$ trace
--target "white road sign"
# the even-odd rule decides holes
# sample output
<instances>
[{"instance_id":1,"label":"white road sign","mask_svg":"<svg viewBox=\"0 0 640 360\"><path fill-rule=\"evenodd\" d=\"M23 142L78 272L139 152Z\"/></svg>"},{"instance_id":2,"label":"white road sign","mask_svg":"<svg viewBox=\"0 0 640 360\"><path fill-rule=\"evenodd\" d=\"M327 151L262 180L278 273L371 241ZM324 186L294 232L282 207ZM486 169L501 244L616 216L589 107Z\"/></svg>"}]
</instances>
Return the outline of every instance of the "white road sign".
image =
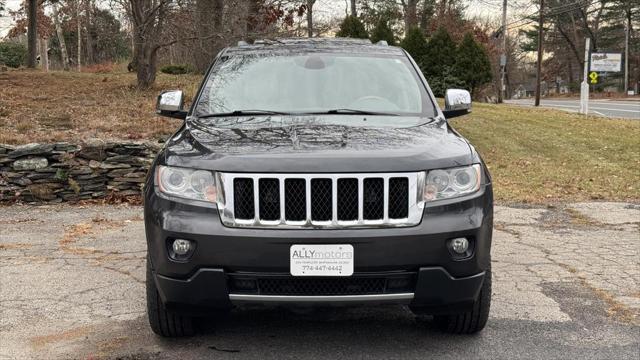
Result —
<instances>
[{"instance_id":1,"label":"white road sign","mask_svg":"<svg viewBox=\"0 0 640 360\"><path fill-rule=\"evenodd\" d=\"M591 53L591 61L590 70L597 72L621 72L622 57L620 53Z\"/></svg>"}]
</instances>

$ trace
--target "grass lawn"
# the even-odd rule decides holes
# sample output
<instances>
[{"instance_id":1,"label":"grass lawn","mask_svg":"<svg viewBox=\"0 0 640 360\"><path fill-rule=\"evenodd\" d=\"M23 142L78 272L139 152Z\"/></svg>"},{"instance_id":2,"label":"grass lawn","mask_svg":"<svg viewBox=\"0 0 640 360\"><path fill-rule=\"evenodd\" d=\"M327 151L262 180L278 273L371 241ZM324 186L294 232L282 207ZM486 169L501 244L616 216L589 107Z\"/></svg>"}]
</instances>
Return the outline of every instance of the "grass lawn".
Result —
<instances>
[{"instance_id":1,"label":"grass lawn","mask_svg":"<svg viewBox=\"0 0 640 360\"><path fill-rule=\"evenodd\" d=\"M600 200L640 200L640 121L592 117L586 118L582 115L557 110L528 108L505 105L475 104L472 114L451 120L451 125L472 142L488 164L493 177L496 198L503 202L518 202L545 203L559 201Z\"/></svg>"},{"instance_id":2,"label":"grass lawn","mask_svg":"<svg viewBox=\"0 0 640 360\"><path fill-rule=\"evenodd\" d=\"M561 111L501 105L475 104L471 115L451 120L451 124L473 143L486 161L493 175L496 199L504 203L547 203L598 199L640 201L640 121L597 118L589 118ZM160 118L154 115L154 102L159 91L166 89L183 89L189 102L196 92L201 76L197 75L178 76L159 74L155 88L148 91L135 90L135 76L123 71L105 74L25 71L10 71L0 74L0 143L19 144L34 142L61 141L77 142L92 137L107 139L161 139L172 133L180 124L179 120Z\"/></svg>"}]
</instances>

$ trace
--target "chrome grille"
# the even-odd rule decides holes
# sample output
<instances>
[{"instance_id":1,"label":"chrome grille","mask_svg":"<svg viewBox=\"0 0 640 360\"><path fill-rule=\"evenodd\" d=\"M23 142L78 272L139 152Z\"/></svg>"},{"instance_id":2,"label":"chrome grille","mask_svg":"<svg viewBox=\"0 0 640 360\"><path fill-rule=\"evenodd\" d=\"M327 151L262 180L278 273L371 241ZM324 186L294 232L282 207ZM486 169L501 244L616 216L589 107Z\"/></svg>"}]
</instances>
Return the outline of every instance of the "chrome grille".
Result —
<instances>
[{"instance_id":1,"label":"chrome grille","mask_svg":"<svg viewBox=\"0 0 640 360\"><path fill-rule=\"evenodd\" d=\"M361 174L259 174L217 173L224 195L218 204L223 222L227 226L299 228L303 227L326 228L389 226L411 226L419 223L422 216L422 204L418 199L419 188L424 180L422 172L417 173Z\"/></svg>"}]
</instances>

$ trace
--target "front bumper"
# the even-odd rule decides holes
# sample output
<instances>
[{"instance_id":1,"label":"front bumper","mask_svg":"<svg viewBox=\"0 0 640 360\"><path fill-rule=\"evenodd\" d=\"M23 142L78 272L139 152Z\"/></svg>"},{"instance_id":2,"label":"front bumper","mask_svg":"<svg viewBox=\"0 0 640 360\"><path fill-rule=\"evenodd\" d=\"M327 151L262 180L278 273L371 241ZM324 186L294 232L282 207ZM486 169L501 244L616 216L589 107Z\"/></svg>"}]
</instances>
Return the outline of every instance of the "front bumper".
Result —
<instances>
[{"instance_id":1,"label":"front bumper","mask_svg":"<svg viewBox=\"0 0 640 360\"><path fill-rule=\"evenodd\" d=\"M151 186L145 194L145 228L154 279L162 300L168 306L193 310L197 308L227 308L236 303L256 302L263 303L325 303L329 304L370 303L405 303L434 313L470 306L477 297L484 279L484 272L489 268L493 210L491 185L484 185L479 192L471 196L438 203L425 208L421 223L416 226L400 228L344 229L265 229L235 228L223 226L216 207L204 207L189 203L167 199L157 194ZM354 274L416 273L414 285L407 291L377 294L321 295L315 296L234 293L229 284L230 278L239 274L277 274L289 276L289 249L292 244L352 244L355 254ZM170 240L177 238L188 239L196 243L196 249L188 261L174 261L169 256ZM448 239L464 236L472 240L474 250L470 258L454 259L446 245Z\"/></svg>"},{"instance_id":2,"label":"front bumper","mask_svg":"<svg viewBox=\"0 0 640 360\"><path fill-rule=\"evenodd\" d=\"M228 287L228 277L222 269L201 269L188 279L176 279L154 274L154 278L162 300L169 307L192 311L199 309L214 308L222 309L229 308L235 304L255 303L268 304L294 304L298 305L311 304L345 305L354 304L378 304L387 303L406 304L431 313L436 313L469 308L477 298L484 280L485 272L462 278L454 278L444 269L440 267L425 267L419 269L414 291L382 294L346 295L262 295L235 293L231 292Z\"/></svg>"}]
</instances>

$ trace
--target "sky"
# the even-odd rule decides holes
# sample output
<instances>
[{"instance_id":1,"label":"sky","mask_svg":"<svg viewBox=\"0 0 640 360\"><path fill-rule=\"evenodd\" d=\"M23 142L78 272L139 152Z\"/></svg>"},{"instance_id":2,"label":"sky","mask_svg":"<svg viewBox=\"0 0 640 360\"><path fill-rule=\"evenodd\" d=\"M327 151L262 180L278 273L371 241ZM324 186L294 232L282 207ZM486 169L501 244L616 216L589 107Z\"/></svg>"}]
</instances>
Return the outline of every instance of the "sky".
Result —
<instances>
[{"instance_id":1,"label":"sky","mask_svg":"<svg viewBox=\"0 0 640 360\"><path fill-rule=\"evenodd\" d=\"M468 0L469 6L466 16L496 19L500 16L502 4L502 0ZM325 18L329 18L337 16L343 16L348 6L349 0L317 0L317 4L314 8L316 15ZM0 38L4 36L8 32L12 25L12 19L8 16L0 17ZM15 10L19 8L22 0L7 0L7 10ZM533 3L533 0L507 0L519 7L528 2Z\"/></svg>"}]
</instances>

